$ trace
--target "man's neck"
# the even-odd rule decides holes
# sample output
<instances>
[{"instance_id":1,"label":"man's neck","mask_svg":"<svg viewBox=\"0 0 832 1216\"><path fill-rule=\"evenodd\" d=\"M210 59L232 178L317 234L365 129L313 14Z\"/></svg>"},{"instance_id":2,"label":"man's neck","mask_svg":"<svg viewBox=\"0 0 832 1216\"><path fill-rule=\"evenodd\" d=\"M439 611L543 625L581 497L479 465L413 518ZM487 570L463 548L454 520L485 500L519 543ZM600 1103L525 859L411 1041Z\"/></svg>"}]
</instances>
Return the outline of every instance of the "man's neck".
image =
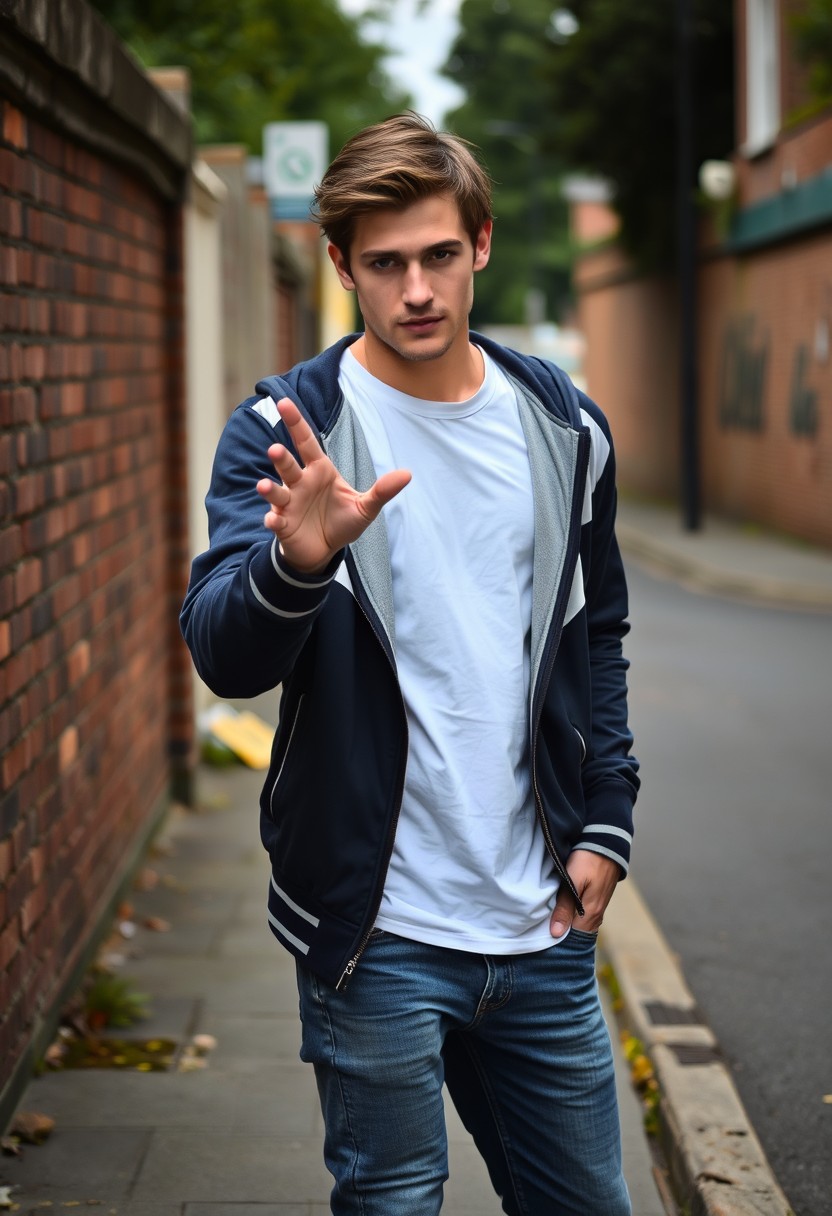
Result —
<instances>
[{"instance_id":1,"label":"man's neck","mask_svg":"<svg viewBox=\"0 0 832 1216\"><path fill-rule=\"evenodd\" d=\"M431 401L458 402L473 397L482 385L485 372L481 351L469 341L466 331L440 358L421 361L407 361L368 333L357 339L350 349L360 364L376 378L394 389L419 399Z\"/></svg>"}]
</instances>

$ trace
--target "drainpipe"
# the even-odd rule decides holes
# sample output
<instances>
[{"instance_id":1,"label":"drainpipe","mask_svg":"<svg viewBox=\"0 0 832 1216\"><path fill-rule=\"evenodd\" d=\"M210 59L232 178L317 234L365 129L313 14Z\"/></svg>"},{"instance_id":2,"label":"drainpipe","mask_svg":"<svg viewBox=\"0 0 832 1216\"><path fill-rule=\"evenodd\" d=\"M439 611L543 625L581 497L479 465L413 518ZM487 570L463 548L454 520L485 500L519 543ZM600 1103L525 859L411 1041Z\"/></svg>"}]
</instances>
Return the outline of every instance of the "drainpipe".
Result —
<instances>
[{"instance_id":1,"label":"drainpipe","mask_svg":"<svg viewBox=\"0 0 832 1216\"><path fill-rule=\"evenodd\" d=\"M693 26L690 0L676 0L677 54L677 158L676 167L677 189L677 258L680 312L681 498L683 527L689 531L697 531L701 525L698 416L696 281L696 216L693 189L694 177L692 73L693 59Z\"/></svg>"}]
</instances>

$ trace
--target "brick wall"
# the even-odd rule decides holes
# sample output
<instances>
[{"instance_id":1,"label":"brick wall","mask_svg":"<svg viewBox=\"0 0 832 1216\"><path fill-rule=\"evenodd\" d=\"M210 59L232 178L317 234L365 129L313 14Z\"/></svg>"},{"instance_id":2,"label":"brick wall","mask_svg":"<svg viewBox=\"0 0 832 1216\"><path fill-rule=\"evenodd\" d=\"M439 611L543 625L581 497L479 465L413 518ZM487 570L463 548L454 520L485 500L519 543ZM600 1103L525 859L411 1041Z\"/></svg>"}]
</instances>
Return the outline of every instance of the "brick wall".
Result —
<instances>
[{"instance_id":1,"label":"brick wall","mask_svg":"<svg viewBox=\"0 0 832 1216\"><path fill-rule=\"evenodd\" d=\"M587 340L583 363L588 392L606 412L613 432L619 482L623 489L638 495L666 499L675 496L679 479L678 343L676 298L673 284L661 279L639 280L622 254L613 246L604 246L581 257L575 267L574 280L579 302L578 325Z\"/></svg>"},{"instance_id":2,"label":"brick wall","mask_svg":"<svg viewBox=\"0 0 832 1216\"><path fill-rule=\"evenodd\" d=\"M822 228L815 234L759 249L745 256L712 255L700 265L698 282L700 464L704 510L769 527L832 548L832 278L829 271L832 235ZM583 256L575 270L580 325L587 341L585 368L588 392L604 407L614 431L620 488L637 496L676 499L679 482L678 312L672 284L637 278L613 248Z\"/></svg>"},{"instance_id":3,"label":"brick wall","mask_svg":"<svg viewBox=\"0 0 832 1216\"><path fill-rule=\"evenodd\" d=\"M9 1095L127 870L163 807L173 777L188 770L191 751L190 676L175 617L187 576L181 207L176 195L177 174L186 169L182 143L172 157L148 144L148 105L158 105L151 87L80 0L70 0L35 34L26 28L26 6L0 20L0 72L12 61L1 54L17 40L16 64L32 55L32 69L4 81L13 100L3 101L0 152L0 747L0 1087ZM61 22L74 23L78 55L83 55L85 27L120 76L120 99L98 96L93 129L85 132L81 82L64 52L51 69L56 103L29 85L66 32ZM122 136L96 149L94 134L110 125ZM185 121L170 117L179 137ZM136 138L128 120L135 107Z\"/></svg>"},{"instance_id":4,"label":"brick wall","mask_svg":"<svg viewBox=\"0 0 832 1216\"><path fill-rule=\"evenodd\" d=\"M702 266L699 279L702 477L705 506L720 514L760 523L832 549L832 364L829 347L832 318L832 234L828 231L761 250L746 258L723 258Z\"/></svg>"}]
</instances>

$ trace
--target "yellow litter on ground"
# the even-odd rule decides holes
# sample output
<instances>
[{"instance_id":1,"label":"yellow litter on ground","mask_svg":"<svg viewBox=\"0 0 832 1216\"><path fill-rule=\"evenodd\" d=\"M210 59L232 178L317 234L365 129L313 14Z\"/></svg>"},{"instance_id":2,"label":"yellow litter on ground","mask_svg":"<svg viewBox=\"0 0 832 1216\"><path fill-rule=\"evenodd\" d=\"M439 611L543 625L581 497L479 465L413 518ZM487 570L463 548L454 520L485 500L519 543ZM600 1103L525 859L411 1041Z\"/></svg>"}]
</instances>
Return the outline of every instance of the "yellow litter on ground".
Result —
<instances>
[{"instance_id":1,"label":"yellow litter on ground","mask_svg":"<svg viewBox=\"0 0 832 1216\"><path fill-rule=\"evenodd\" d=\"M270 726L252 712L246 711L241 713L213 717L210 727L211 733L235 753L242 762L253 769L267 769L269 764L274 731Z\"/></svg>"}]
</instances>

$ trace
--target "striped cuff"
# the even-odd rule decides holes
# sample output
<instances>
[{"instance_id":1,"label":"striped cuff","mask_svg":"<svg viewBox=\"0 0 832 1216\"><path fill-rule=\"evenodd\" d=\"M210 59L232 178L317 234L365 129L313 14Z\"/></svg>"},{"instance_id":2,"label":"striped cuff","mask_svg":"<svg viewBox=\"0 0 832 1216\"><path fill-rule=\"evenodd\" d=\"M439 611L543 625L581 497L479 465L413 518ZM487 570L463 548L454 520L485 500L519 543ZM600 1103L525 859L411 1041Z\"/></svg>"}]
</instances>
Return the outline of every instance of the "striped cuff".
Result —
<instances>
[{"instance_id":1,"label":"striped cuff","mask_svg":"<svg viewBox=\"0 0 832 1216\"><path fill-rule=\"evenodd\" d=\"M344 555L343 549L336 555L324 571L314 574L306 574L294 569L286 560L275 537L271 544L254 555L249 566L249 583L252 594L262 608L280 618L295 619L314 614L320 608Z\"/></svg>"},{"instance_id":2,"label":"striped cuff","mask_svg":"<svg viewBox=\"0 0 832 1216\"><path fill-rule=\"evenodd\" d=\"M611 824L593 823L584 826L582 836L574 848L598 853L614 860L626 874L628 870L632 843L632 833Z\"/></svg>"}]
</instances>

